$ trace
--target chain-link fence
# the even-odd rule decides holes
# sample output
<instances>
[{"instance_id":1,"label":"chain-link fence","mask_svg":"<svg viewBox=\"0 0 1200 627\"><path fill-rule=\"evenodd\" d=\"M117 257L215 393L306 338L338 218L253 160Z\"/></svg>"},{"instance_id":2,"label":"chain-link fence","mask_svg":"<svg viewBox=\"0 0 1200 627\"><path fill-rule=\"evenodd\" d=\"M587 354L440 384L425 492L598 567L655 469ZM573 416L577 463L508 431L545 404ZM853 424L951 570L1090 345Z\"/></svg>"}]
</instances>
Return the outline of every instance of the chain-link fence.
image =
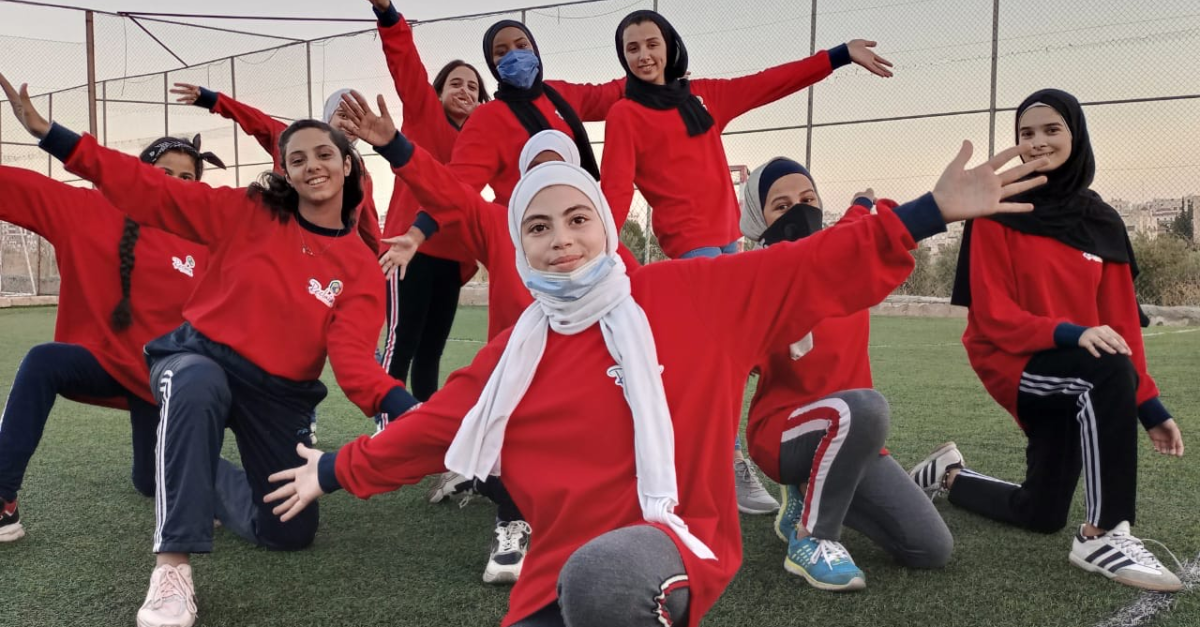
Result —
<instances>
[{"instance_id":1,"label":"chain-link fence","mask_svg":"<svg viewBox=\"0 0 1200 627\"><path fill-rule=\"evenodd\" d=\"M1094 188L1125 214L1132 230L1158 232L1200 189L1200 77L1182 61L1200 38L1200 8L1191 0L1122 1L1110 0L765 0L734 4L709 0L601 0L415 23L415 40L431 75L448 60L461 58L482 68L481 37L488 26L501 17L523 20L537 37L547 77L578 82L604 82L622 74L612 36L622 15L639 8L654 8L670 18L688 45L693 78L728 78L750 74L856 38L876 39L879 53L895 63L895 78L882 80L855 66L843 68L813 87L741 116L727 127L724 138L730 165L752 168L778 154L808 163L831 217L858 191L871 186L879 195L904 200L929 190L963 138L973 141L977 157L1012 144L1015 106L1036 88L1058 87L1076 94L1085 105L1099 167ZM45 19L80 25L92 19L95 45L0 37L0 47L10 79L31 82L39 106L69 128L89 130L89 105L95 102L95 132L102 143L132 153L163 134L202 134L205 149L218 153L231 168L205 174L210 185L246 185L269 166L269 155L231 123L198 108L175 103L168 90L174 82L198 83L286 120L319 115L326 95L342 86L384 95L394 113L401 111L366 7L362 31L306 42L185 24L162 18L30 8ZM6 235L0 267L5 292L23 276L30 292L50 293L56 284L49 244L41 243L41 264L24 264L24 254L36 261L36 239ZM0 115L0 161L69 181L71 176L29 140L6 107ZM368 153L366 161L375 179L376 205L386 208L393 180L383 160ZM929 242L931 258L956 249L958 230ZM648 208L639 199L629 218L648 234ZM588 132L602 153L603 123L588 123ZM86 68L90 49L95 63L94 96L90 96ZM653 255L652 240L636 252Z\"/></svg>"}]
</instances>

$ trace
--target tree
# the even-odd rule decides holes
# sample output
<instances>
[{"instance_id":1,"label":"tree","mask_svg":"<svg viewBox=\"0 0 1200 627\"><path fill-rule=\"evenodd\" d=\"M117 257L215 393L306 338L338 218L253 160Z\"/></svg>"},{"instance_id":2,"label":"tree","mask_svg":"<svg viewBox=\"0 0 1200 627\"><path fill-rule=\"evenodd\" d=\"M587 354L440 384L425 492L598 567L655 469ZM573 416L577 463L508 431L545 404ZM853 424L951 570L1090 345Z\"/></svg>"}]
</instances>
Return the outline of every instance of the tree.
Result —
<instances>
[{"instance_id":1,"label":"tree","mask_svg":"<svg viewBox=\"0 0 1200 627\"><path fill-rule=\"evenodd\" d=\"M645 253L647 244L647 240L644 232L640 225L635 221L627 220L621 229L620 240L639 262L646 262Z\"/></svg>"},{"instance_id":2,"label":"tree","mask_svg":"<svg viewBox=\"0 0 1200 627\"><path fill-rule=\"evenodd\" d=\"M1171 222L1168 228L1168 233L1185 241L1192 242L1193 232L1194 208L1187 207Z\"/></svg>"},{"instance_id":3,"label":"tree","mask_svg":"<svg viewBox=\"0 0 1200 627\"><path fill-rule=\"evenodd\" d=\"M1142 234L1132 239L1140 274L1134 283L1139 302L1167 306L1200 306L1200 251L1189 248L1188 242L1176 237L1160 237L1152 240Z\"/></svg>"}]
</instances>

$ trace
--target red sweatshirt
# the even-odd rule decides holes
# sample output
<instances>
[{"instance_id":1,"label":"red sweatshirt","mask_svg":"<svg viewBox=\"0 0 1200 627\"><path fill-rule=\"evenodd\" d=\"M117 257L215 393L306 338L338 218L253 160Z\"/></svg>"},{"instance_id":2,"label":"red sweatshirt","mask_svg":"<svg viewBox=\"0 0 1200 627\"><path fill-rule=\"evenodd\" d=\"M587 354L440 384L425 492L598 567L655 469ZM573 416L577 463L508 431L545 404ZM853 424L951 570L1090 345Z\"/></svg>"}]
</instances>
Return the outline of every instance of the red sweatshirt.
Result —
<instances>
[{"instance_id":1,"label":"red sweatshirt","mask_svg":"<svg viewBox=\"0 0 1200 627\"><path fill-rule=\"evenodd\" d=\"M254 137L271 156L275 171L281 174L285 173L279 151L279 138L288 125L257 109L221 94L202 89L202 94L195 104L209 108L211 112L236 122L244 132ZM362 174L363 200L360 205L356 220L359 235L372 251L378 250L381 240L378 215L373 198L373 183L365 165L360 161Z\"/></svg>"},{"instance_id":2,"label":"red sweatshirt","mask_svg":"<svg viewBox=\"0 0 1200 627\"><path fill-rule=\"evenodd\" d=\"M914 241L897 210L805 239L739 255L646 266L631 276L633 296L647 314L662 365L664 386L673 421L680 505L676 509L694 534L715 552L718 560L701 560L674 538L689 577L691 622L698 625L735 574L741 562L741 539L731 464L746 372L766 353L805 334L821 319L860 311L884 298L911 270ZM508 422L503 447L505 486L536 532L503 623L507 627L556 599L556 580L565 561L584 543L610 530L644 523L637 495L632 418L598 324L578 335L566 336L550 332L542 360L527 392ZM502 353L509 335L501 334L482 349L471 365L451 376L443 391L374 437L362 437L322 459L322 486L339 485L362 498L389 491L444 469L444 455L464 416L475 403Z\"/></svg>"},{"instance_id":3,"label":"red sweatshirt","mask_svg":"<svg viewBox=\"0 0 1200 627\"><path fill-rule=\"evenodd\" d=\"M792 359L788 346L803 337L799 336L773 352L757 367L760 376L755 394L751 402L746 435L751 455L757 465L776 482L781 482L779 454L782 436L790 416L796 409L836 392L853 389L873 388L868 346L870 333L870 313L864 309L846 316L825 318L812 329L813 349L798 360ZM870 214L870 208L854 204L833 229L853 223ZM878 205L881 212L890 211L896 203L882 199Z\"/></svg>"},{"instance_id":4,"label":"red sweatshirt","mask_svg":"<svg viewBox=\"0 0 1200 627\"><path fill-rule=\"evenodd\" d=\"M416 49L411 28L401 15L393 25L385 26L383 21L390 18L385 13L378 28L389 70L402 104L402 133L413 142L428 151L441 163L449 163L459 130L447 116L442 103L429 81L427 71ZM475 257L461 244L464 237L457 224L440 225L439 236L426 241L420 248L420 252L430 256L457 261L462 265L462 277L465 282L476 272ZM409 230L421 206L402 178L397 176L383 231L383 237L388 238L402 235ZM380 243L380 255L387 251L388 245Z\"/></svg>"},{"instance_id":5,"label":"red sweatshirt","mask_svg":"<svg viewBox=\"0 0 1200 627\"><path fill-rule=\"evenodd\" d=\"M398 178L405 180L426 212L439 224L438 237L444 237L446 227L458 235L460 245L488 270L488 338L492 339L515 323L534 299L520 278L515 262L517 253L508 229L506 207L488 202L458 179L449 168L441 164L417 144L409 161L403 166L395 169ZM617 248L629 274L641 266L622 244Z\"/></svg>"},{"instance_id":6,"label":"red sweatshirt","mask_svg":"<svg viewBox=\"0 0 1200 627\"><path fill-rule=\"evenodd\" d=\"M384 319L384 286L373 251L357 244L356 236L335 237L330 230L303 226L296 215L285 224L278 222L262 204L249 198L245 189L216 188L170 179L134 158L98 145L90 134L78 139L57 125L42 143L56 156L67 151L66 169L94 182L109 201L140 223L160 228L211 248L208 268L182 313L184 318L209 339L228 346L270 374L296 381L319 379L328 356L341 389L367 415L378 413L381 401L393 388L402 387L374 361L373 354ZM311 255L301 251L305 244L317 254Z\"/></svg>"},{"instance_id":7,"label":"red sweatshirt","mask_svg":"<svg viewBox=\"0 0 1200 627\"><path fill-rule=\"evenodd\" d=\"M703 134L690 138L678 110L655 110L625 98L611 107L606 123L602 168L602 185L620 229L628 216L636 185L653 210L652 227L665 254L673 259L700 247L724 246L739 238L739 209L721 136L726 124L744 113L794 93L827 77L832 71L830 52L822 51L811 57L735 79L700 79L691 81L691 92L701 100L716 124Z\"/></svg>"},{"instance_id":8,"label":"red sweatshirt","mask_svg":"<svg viewBox=\"0 0 1200 627\"><path fill-rule=\"evenodd\" d=\"M472 189L477 192L490 185L495 194L495 203L505 207L519 178L519 156L530 135L503 101L493 100L478 107L467 121L454 148L450 164L457 176ZM579 84L547 80L545 84L552 86L571 106L582 121L604 121L610 108L623 96L626 80L622 78L601 85ZM558 130L573 138L574 134L547 97L543 95L533 101L554 130Z\"/></svg>"},{"instance_id":9,"label":"red sweatshirt","mask_svg":"<svg viewBox=\"0 0 1200 627\"><path fill-rule=\"evenodd\" d=\"M0 218L44 236L54 247L61 282L54 340L79 345L88 350L110 376L131 392L153 404L148 367L142 349L144 344L178 327L183 321L182 309L203 274L208 257L208 248L154 228L142 227L134 249L135 261L131 277L132 325L119 333L110 326L110 315L121 298L119 243L124 229L125 215L110 204L98 191L67 185L25 169L0 166ZM106 406L126 407L126 399L103 399Z\"/></svg>"},{"instance_id":10,"label":"red sweatshirt","mask_svg":"<svg viewBox=\"0 0 1200 627\"><path fill-rule=\"evenodd\" d=\"M1135 294L1129 265L1100 260L1051 238L1020 233L989 219L975 220L971 239L970 280L972 299L963 341L971 364L991 396L1017 420L1017 396L1019 380L1027 362L1036 353L1057 348L1055 332L1063 322L1086 327L1108 325L1122 336L1132 351L1131 358L1140 378L1136 398L1139 406L1158 397L1159 390L1147 370Z\"/></svg>"}]
</instances>

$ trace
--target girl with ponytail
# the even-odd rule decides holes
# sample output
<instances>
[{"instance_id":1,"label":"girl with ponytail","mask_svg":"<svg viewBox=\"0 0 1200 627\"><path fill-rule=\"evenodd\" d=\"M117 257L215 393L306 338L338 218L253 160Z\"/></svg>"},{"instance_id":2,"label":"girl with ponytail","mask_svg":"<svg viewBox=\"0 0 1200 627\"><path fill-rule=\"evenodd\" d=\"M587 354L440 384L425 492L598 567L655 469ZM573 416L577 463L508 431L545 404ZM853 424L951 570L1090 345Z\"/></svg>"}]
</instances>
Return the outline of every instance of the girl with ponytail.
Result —
<instances>
[{"instance_id":1,"label":"girl with ponytail","mask_svg":"<svg viewBox=\"0 0 1200 627\"><path fill-rule=\"evenodd\" d=\"M59 303L54 342L36 345L24 358L16 374L0 426L0 542L17 540L24 535L17 506L17 494L57 396L129 411L133 435L132 481L137 492L152 497L154 489L154 452L159 413L147 382L150 374L142 350L145 343L181 324L183 307L205 269L208 255L204 246L154 228L140 226L109 203L99 191L70 186L28 170L0 166L0 219L33 231L53 244L60 275ZM194 182L202 177L204 162L225 167L212 153L201 153L199 135L191 141L166 136L148 145L140 160L175 178Z\"/></svg>"}]
</instances>

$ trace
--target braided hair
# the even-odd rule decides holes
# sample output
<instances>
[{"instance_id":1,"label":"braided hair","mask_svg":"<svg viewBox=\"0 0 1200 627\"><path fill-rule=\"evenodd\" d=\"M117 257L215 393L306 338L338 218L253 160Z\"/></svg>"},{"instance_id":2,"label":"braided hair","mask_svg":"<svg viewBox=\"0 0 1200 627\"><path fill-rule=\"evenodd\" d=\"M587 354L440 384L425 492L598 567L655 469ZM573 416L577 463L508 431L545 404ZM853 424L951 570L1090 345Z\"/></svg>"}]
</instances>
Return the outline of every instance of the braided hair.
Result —
<instances>
[{"instance_id":1,"label":"braided hair","mask_svg":"<svg viewBox=\"0 0 1200 627\"><path fill-rule=\"evenodd\" d=\"M140 225L126 216L118 245L119 265L121 288L121 299L110 314L110 326L118 332L126 330L132 324L131 291L132 274L135 263L135 247L140 235ZM164 137L154 141L142 151L138 158L145 163L154 164L164 155L171 152L184 154L192 158L195 164L195 179L199 180L202 176L206 161L224 170L224 163L211 152L200 153L201 140L198 134L190 141L174 137Z\"/></svg>"}]
</instances>

